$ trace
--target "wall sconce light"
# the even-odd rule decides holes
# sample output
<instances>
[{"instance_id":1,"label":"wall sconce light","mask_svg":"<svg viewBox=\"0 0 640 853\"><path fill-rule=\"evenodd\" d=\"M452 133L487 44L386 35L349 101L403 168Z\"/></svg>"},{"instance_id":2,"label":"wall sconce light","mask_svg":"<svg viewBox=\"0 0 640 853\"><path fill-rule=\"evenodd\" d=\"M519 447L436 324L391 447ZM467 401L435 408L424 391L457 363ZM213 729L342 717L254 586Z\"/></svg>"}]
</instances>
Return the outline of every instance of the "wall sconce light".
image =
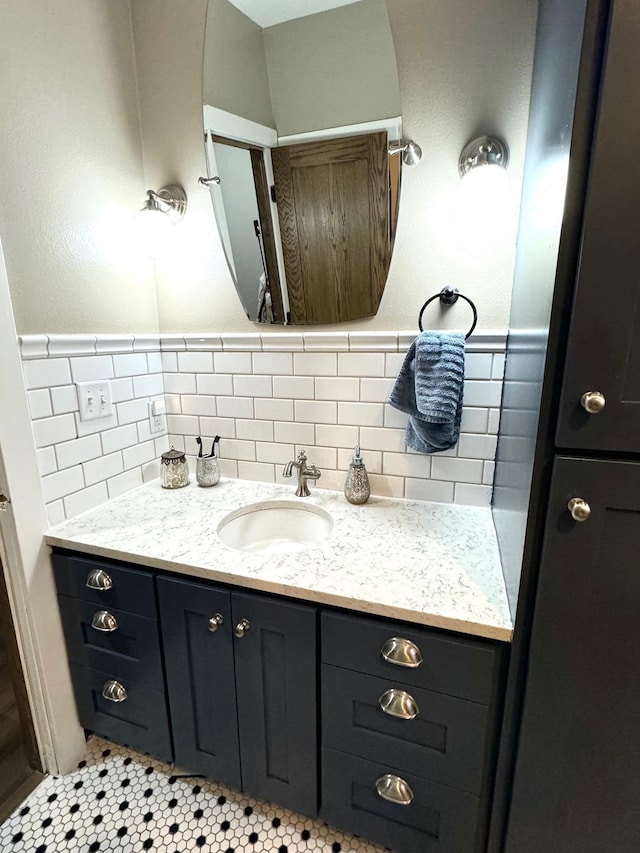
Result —
<instances>
[{"instance_id":1,"label":"wall sconce light","mask_svg":"<svg viewBox=\"0 0 640 853\"><path fill-rule=\"evenodd\" d=\"M173 238L172 226L178 223L183 219L187 206L187 197L183 188L178 185L172 184L164 186L158 191L148 190L144 205L137 215L135 225L137 242L142 253L152 258L161 258L166 254Z\"/></svg>"},{"instance_id":2,"label":"wall sconce light","mask_svg":"<svg viewBox=\"0 0 640 853\"><path fill-rule=\"evenodd\" d=\"M512 212L512 203L509 178L507 171L509 152L507 145L500 139L490 136L482 136L471 141L464 147L460 155L458 164L461 180L458 193L458 207L464 217L477 223L482 219L493 224L508 218Z\"/></svg>"},{"instance_id":3,"label":"wall sconce light","mask_svg":"<svg viewBox=\"0 0 640 853\"><path fill-rule=\"evenodd\" d=\"M390 144L388 150L390 156L400 153L402 154L402 163L408 166L414 166L418 164L422 157L422 149L412 140L400 140Z\"/></svg>"}]
</instances>

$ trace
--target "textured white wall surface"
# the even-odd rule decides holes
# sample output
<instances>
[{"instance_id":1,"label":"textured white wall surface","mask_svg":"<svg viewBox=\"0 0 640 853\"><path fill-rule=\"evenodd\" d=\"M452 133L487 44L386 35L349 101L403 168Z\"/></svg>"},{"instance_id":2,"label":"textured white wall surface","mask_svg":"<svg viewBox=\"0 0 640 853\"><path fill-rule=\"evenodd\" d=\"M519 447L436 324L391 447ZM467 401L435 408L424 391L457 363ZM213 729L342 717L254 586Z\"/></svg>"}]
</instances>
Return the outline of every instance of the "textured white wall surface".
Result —
<instances>
[{"instance_id":1,"label":"textured white wall surface","mask_svg":"<svg viewBox=\"0 0 640 853\"><path fill-rule=\"evenodd\" d=\"M515 197L519 196L524 155L537 5L534 0L451 0L387 0L398 63L405 134L416 139L426 153L421 164L403 175L403 193L395 250L388 283L377 317L347 325L354 329L394 329L415 327L418 308L427 297L447 284L455 284L478 303L480 329L503 328L508 324L517 219L491 229L462 229L451 212L458 185L457 161L463 145L473 137L490 132L504 136L511 150L510 176ZM133 0L134 26L147 180L152 184L178 176L190 195L190 209L181 230L182 247L172 258L157 264L160 325L161 331L249 331L252 327L241 310L226 268L208 197L198 188L197 179L205 168L200 111L202 100L202 53L207 0L194 0L185 7L170 0ZM440 327L463 327L462 309L437 319Z\"/></svg>"},{"instance_id":2,"label":"textured white wall surface","mask_svg":"<svg viewBox=\"0 0 640 853\"><path fill-rule=\"evenodd\" d=\"M64 0L63 4L36 0L4 0L0 5L0 225L18 332L121 331L129 329L134 316L136 331L157 330L157 307L152 263L135 252L131 244L131 220L144 201L144 189L129 0Z\"/></svg>"}]
</instances>

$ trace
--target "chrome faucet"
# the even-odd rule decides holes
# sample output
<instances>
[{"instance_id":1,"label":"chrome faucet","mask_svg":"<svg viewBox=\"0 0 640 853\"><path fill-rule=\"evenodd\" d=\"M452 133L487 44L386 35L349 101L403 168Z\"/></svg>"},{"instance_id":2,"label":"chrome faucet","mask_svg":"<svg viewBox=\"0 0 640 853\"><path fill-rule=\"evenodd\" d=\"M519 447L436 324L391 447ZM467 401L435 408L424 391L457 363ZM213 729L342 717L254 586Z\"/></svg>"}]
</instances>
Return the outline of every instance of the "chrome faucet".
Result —
<instances>
[{"instance_id":1,"label":"chrome faucet","mask_svg":"<svg viewBox=\"0 0 640 853\"><path fill-rule=\"evenodd\" d=\"M296 491L296 496L301 497L309 496L310 492L306 481L310 479L317 481L320 477L321 473L315 465L307 466L307 457L304 450L301 450L296 461L291 461L287 463L283 471L283 477L291 477L293 468L297 468L298 474L298 485Z\"/></svg>"}]
</instances>

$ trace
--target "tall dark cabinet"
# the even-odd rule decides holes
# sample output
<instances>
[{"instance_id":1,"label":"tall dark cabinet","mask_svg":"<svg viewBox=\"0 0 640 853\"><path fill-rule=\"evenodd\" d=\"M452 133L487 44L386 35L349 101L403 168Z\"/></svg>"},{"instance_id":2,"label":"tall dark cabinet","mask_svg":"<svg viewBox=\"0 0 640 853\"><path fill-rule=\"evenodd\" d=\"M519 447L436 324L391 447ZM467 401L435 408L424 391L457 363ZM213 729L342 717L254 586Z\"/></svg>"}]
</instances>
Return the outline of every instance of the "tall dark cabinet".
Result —
<instances>
[{"instance_id":1,"label":"tall dark cabinet","mask_svg":"<svg viewBox=\"0 0 640 853\"><path fill-rule=\"evenodd\" d=\"M576 206L567 210L559 251L539 422L535 438L523 569L497 803L505 806L506 832L497 848L509 853L628 853L640 850L640 569L637 556L640 549L640 219L640 4L635 0L587 3L585 40L578 84L568 199ZM503 549L509 536L499 530ZM503 487L507 456L503 447Z\"/></svg>"}]
</instances>

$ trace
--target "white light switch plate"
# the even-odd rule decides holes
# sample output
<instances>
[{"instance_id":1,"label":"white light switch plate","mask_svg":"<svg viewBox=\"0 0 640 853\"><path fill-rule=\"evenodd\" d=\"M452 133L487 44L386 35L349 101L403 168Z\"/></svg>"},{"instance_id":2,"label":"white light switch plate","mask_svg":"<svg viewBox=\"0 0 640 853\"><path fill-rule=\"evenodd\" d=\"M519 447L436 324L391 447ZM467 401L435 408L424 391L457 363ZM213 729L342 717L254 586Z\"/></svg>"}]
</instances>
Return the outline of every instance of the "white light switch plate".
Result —
<instances>
[{"instance_id":1,"label":"white light switch plate","mask_svg":"<svg viewBox=\"0 0 640 853\"><path fill-rule=\"evenodd\" d=\"M111 392L111 388L109 380L100 380L102 381L80 382L76 383L76 387L79 405L79 415L81 421L87 421L111 416L113 413L113 408Z\"/></svg>"}]
</instances>

